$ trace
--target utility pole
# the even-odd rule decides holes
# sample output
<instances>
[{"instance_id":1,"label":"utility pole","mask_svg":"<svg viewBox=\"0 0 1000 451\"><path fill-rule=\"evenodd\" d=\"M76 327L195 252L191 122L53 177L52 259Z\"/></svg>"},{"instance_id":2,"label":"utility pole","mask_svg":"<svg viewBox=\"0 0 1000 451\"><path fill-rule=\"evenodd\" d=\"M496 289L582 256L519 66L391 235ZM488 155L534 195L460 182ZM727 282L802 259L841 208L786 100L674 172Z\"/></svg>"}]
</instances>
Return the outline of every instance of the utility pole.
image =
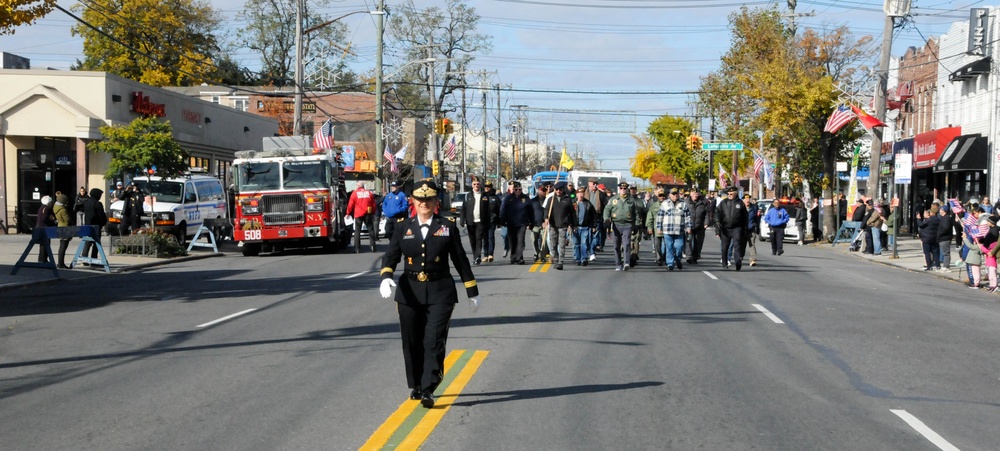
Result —
<instances>
[{"instance_id":1,"label":"utility pole","mask_svg":"<svg viewBox=\"0 0 1000 451\"><path fill-rule=\"evenodd\" d=\"M496 169L497 181L499 184L500 179L501 163L502 159L501 148L502 118L501 116L502 108L500 94L500 87L499 83L495 85L495 89L497 97L497 119L498 123L497 134L497 167Z\"/></svg>"},{"instance_id":2,"label":"utility pole","mask_svg":"<svg viewBox=\"0 0 1000 451\"><path fill-rule=\"evenodd\" d=\"M462 93L462 119L461 123L462 131L462 159L461 170L460 191L466 191L467 157L466 132L467 125L466 114L466 88L463 82Z\"/></svg>"},{"instance_id":3,"label":"utility pole","mask_svg":"<svg viewBox=\"0 0 1000 451\"><path fill-rule=\"evenodd\" d=\"M296 55L294 85L295 92L294 105L293 136L297 136L302 134L302 118L303 84L303 19L302 10L304 6L304 0L296 0L296 20L295 51Z\"/></svg>"},{"instance_id":4,"label":"utility pole","mask_svg":"<svg viewBox=\"0 0 1000 451\"><path fill-rule=\"evenodd\" d=\"M908 15L911 2L910 0L889 0L883 5L886 16L880 59L875 99L875 118L884 122L886 109L886 99L888 84L888 73L895 17ZM880 169L881 150L883 139L883 128L876 127L872 129L873 138L870 156L870 173L868 181L868 188L870 192L874 193L876 198L882 198L880 179Z\"/></svg>"},{"instance_id":5,"label":"utility pole","mask_svg":"<svg viewBox=\"0 0 1000 451\"><path fill-rule=\"evenodd\" d=\"M434 64L430 63L428 70L428 78L429 98L431 102L431 124L432 128L437 123L436 96L436 90L434 86ZM437 132L432 129L431 137L431 146L428 157L432 166L439 161L439 144ZM433 60L434 45L433 38L428 46L428 60ZM435 181L440 181L438 175L431 175Z\"/></svg>"},{"instance_id":6,"label":"utility pole","mask_svg":"<svg viewBox=\"0 0 1000 451\"><path fill-rule=\"evenodd\" d=\"M377 170L383 171L383 155L385 146L383 133L384 121L383 64L382 60L383 56L384 12L384 0L379 0L374 13L377 17L376 22L376 62L375 85L376 97L375 120L375 143L376 165ZM383 176L383 193L389 192L384 183L388 178Z\"/></svg>"},{"instance_id":7,"label":"utility pole","mask_svg":"<svg viewBox=\"0 0 1000 451\"><path fill-rule=\"evenodd\" d=\"M487 116L488 112L487 107L487 92L485 88L485 80L482 80L480 88L482 95L482 105L483 109L482 118L482 139L483 145L482 149L483 153L482 159L483 167L482 171L484 182L487 176L487 145L488 141L487 136ZM498 177L496 181L497 188L500 188L500 181ZM499 161L497 163L499 166Z\"/></svg>"}]
</instances>

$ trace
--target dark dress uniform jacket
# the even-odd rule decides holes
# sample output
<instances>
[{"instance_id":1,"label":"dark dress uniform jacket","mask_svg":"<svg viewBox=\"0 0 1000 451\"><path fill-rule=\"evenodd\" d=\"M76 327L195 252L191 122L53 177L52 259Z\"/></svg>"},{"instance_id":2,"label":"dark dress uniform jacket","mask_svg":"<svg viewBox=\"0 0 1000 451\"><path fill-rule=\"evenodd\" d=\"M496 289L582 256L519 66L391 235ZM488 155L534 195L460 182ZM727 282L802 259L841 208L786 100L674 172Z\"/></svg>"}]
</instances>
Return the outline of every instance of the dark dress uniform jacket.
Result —
<instances>
[{"instance_id":1,"label":"dark dress uniform jacket","mask_svg":"<svg viewBox=\"0 0 1000 451\"><path fill-rule=\"evenodd\" d=\"M399 281L394 300L401 304L454 304L459 301L454 279L450 273L449 257L453 263L466 288L468 297L478 296L478 289L469 260L463 247L459 230L453 220L433 215L426 239L422 238L418 217L409 217L400 220L396 227L383 261L382 278L392 278L397 264L402 260L404 264L404 272ZM419 281L421 277L426 277L426 281Z\"/></svg>"},{"instance_id":2,"label":"dark dress uniform jacket","mask_svg":"<svg viewBox=\"0 0 1000 451\"><path fill-rule=\"evenodd\" d=\"M480 193L480 225L486 227L492 225L491 202L490 196L484 193ZM461 216L466 225L475 223L474 211L475 205L475 192L469 192L462 206Z\"/></svg>"}]
</instances>

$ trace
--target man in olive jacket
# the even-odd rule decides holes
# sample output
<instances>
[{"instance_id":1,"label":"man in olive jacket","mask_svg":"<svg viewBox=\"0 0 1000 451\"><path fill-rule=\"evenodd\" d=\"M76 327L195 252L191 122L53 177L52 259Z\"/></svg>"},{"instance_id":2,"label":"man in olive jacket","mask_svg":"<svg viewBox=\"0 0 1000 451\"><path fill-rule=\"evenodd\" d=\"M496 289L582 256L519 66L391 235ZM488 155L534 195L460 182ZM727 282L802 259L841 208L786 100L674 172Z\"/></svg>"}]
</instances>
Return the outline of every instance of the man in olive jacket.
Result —
<instances>
[{"instance_id":1,"label":"man in olive jacket","mask_svg":"<svg viewBox=\"0 0 1000 451\"><path fill-rule=\"evenodd\" d=\"M610 224L614 240L616 272L630 269L631 255L630 237L632 227L637 224L642 224L639 215L639 209L634 200L629 194L628 183L622 182L619 186L618 196L608 200L604 213L604 222Z\"/></svg>"}]
</instances>

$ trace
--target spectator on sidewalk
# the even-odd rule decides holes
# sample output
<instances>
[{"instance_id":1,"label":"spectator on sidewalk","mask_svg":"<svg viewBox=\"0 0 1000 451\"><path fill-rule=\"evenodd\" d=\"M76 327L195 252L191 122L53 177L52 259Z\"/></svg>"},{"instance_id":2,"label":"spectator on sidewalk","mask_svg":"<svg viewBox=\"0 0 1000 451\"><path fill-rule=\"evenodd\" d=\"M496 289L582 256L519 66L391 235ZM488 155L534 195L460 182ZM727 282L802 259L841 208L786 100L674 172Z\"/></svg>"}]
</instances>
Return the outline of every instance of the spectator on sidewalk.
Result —
<instances>
[{"instance_id":1,"label":"spectator on sidewalk","mask_svg":"<svg viewBox=\"0 0 1000 451\"><path fill-rule=\"evenodd\" d=\"M47 195L42 197L41 204L37 213L35 228L38 229L54 226L56 225L55 218L53 211L53 201L52 197ZM47 247L50 241L46 235L42 235L41 241L37 243L39 248L38 262L42 263L47 262L49 256Z\"/></svg>"},{"instance_id":2,"label":"spectator on sidewalk","mask_svg":"<svg viewBox=\"0 0 1000 451\"><path fill-rule=\"evenodd\" d=\"M98 188L92 188L89 193L89 197L84 206L85 218L85 225L90 225L94 226L91 238L100 243L102 229L107 223L107 218L101 198L104 191ZM89 251L90 258L97 258L98 254L98 249L93 242L87 242L82 251L81 256L87 256Z\"/></svg>"},{"instance_id":3,"label":"spectator on sidewalk","mask_svg":"<svg viewBox=\"0 0 1000 451\"><path fill-rule=\"evenodd\" d=\"M984 263L987 269L989 284L988 291L992 293L998 291L997 278L997 262L996 253L990 252L997 248L997 235L994 230L1000 217L992 214L988 219L992 230L986 236L981 239L979 248L984 254Z\"/></svg>"},{"instance_id":4,"label":"spectator on sidewalk","mask_svg":"<svg viewBox=\"0 0 1000 451\"><path fill-rule=\"evenodd\" d=\"M89 197L85 187L81 186L79 190L79 193L76 198L74 203L73 210L75 214L75 219L74 224L79 225L85 225L85 219L83 209L84 204Z\"/></svg>"},{"instance_id":5,"label":"spectator on sidewalk","mask_svg":"<svg viewBox=\"0 0 1000 451\"><path fill-rule=\"evenodd\" d=\"M963 259L966 265L967 274L970 288L979 289L981 282L981 265L983 264L984 256L980 247L979 240L971 237L968 231L963 231L962 235L963 241L964 257ZM976 215L983 213L981 207L976 211L970 210L965 214ZM984 216L978 220L985 222L987 218Z\"/></svg>"},{"instance_id":6,"label":"spectator on sidewalk","mask_svg":"<svg viewBox=\"0 0 1000 451\"><path fill-rule=\"evenodd\" d=\"M951 262L951 244L954 238L954 227L955 225L954 216L951 212L949 204L945 203L939 211L941 218L938 229L937 237L939 250L940 254L939 259L943 271L949 271Z\"/></svg>"},{"instance_id":7,"label":"spectator on sidewalk","mask_svg":"<svg viewBox=\"0 0 1000 451\"><path fill-rule=\"evenodd\" d=\"M799 234L799 238L797 244L800 246L804 245L806 235L807 207L801 198L796 197L795 200L796 211L795 216L795 226L797 227Z\"/></svg>"},{"instance_id":8,"label":"spectator on sidewalk","mask_svg":"<svg viewBox=\"0 0 1000 451\"><path fill-rule=\"evenodd\" d=\"M895 246L895 220L897 213L897 207L891 207L888 205L883 205L883 213L889 211L888 215L884 218L884 223L886 226L885 237L886 235L888 245L887 249L892 250Z\"/></svg>"},{"instance_id":9,"label":"spectator on sidewalk","mask_svg":"<svg viewBox=\"0 0 1000 451\"><path fill-rule=\"evenodd\" d=\"M925 264L924 271L930 271L936 269L940 269L940 256L937 239L937 233L941 218L938 213L939 208L936 204L932 204L931 208L925 211L922 211L917 214L917 227L925 259Z\"/></svg>"},{"instance_id":10,"label":"spectator on sidewalk","mask_svg":"<svg viewBox=\"0 0 1000 451\"><path fill-rule=\"evenodd\" d=\"M979 203L984 212L988 214L992 214L993 210L993 206L990 204L990 200L988 196L983 196Z\"/></svg>"},{"instance_id":11,"label":"spectator on sidewalk","mask_svg":"<svg viewBox=\"0 0 1000 451\"><path fill-rule=\"evenodd\" d=\"M882 206L871 208L868 221L865 223L867 228L866 234L871 238L870 243L873 256L874 255L882 255L881 234L881 227L884 222L884 218L881 211L881 207Z\"/></svg>"},{"instance_id":12,"label":"spectator on sidewalk","mask_svg":"<svg viewBox=\"0 0 1000 451\"><path fill-rule=\"evenodd\" d=\"M64 194L59 194L53 209L53 213L56 219L56 225L59 227L69 227L71 224L71 217L68 206L69 200L68 196ZM65 262L65 255L71 238L60 238L59 243L57 264L59 269L69 269Z\"/></svg>"}]
</instances>

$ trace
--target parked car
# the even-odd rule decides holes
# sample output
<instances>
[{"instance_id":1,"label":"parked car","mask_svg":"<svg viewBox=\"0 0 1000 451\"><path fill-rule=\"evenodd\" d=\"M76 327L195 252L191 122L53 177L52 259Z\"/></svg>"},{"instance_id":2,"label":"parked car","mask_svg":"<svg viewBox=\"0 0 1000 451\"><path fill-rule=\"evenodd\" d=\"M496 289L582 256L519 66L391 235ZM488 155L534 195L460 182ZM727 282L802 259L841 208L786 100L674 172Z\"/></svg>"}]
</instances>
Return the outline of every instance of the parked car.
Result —
<instances>
[{"instance_id":1,"label":"parked car","mask_svg":"<svg viewBox=\"0 0 1000 451\"><path fill-rule=\"evenodd\" d=\"M450 214L457 218L457 223L460 227L463 226L461 215L461 211L466 198L470 192L460 192L455 194L451 201L450 206Z\"/></svg>"},{"instance_id":2,"label":"parked car","mask_svg":"<svg viewBox=\"0 0 1000 451\"><path fill-rule=\"evenodd\" d=\"M788 241L795 242L799 241L799 231L795 224L795 217L798 208L804 208L804 206L800 205L794 201L794 199L783 198L778 202L787 210L789 217L789 221L785 228L784 241ZM760 241L768 241L770 238L770 228L764 220L764 216L769 208L773 208L773 199L762 199L758 201L758 207L761 211L760 228Z\"/></svg>"}]
</instances>

